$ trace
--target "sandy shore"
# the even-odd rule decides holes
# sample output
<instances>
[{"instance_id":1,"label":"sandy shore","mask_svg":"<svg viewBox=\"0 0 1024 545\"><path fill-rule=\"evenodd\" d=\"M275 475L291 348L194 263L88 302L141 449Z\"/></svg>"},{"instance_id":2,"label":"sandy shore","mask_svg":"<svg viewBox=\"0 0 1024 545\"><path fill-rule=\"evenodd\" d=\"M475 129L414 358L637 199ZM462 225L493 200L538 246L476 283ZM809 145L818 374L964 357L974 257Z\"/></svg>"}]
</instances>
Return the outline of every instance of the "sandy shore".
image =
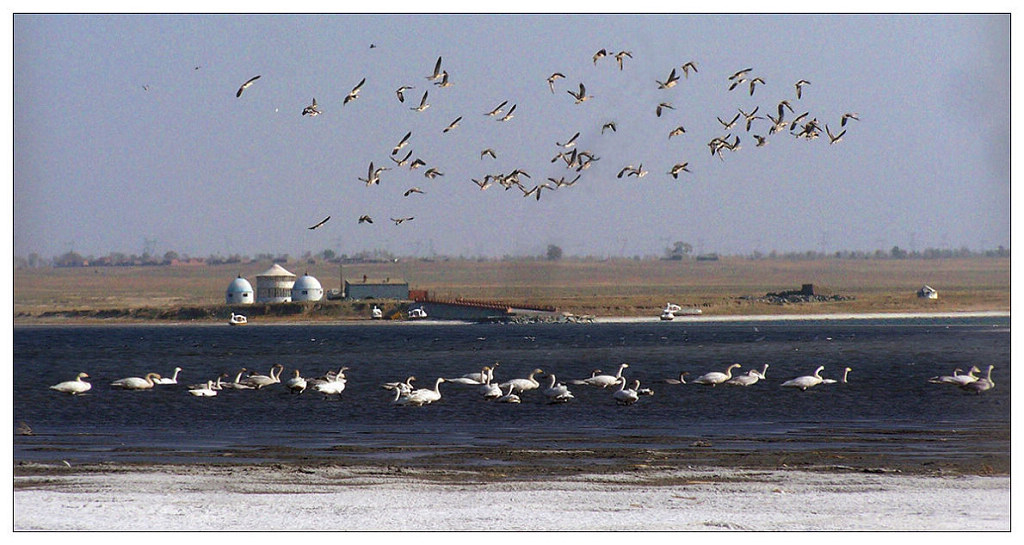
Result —
<instances>
[{"instance_id":1,"label":"sandy shore","mask_svg":"<svg viewBox=\"0 0 1024 545\"><path fill-rule=\"evenodd\" d=\"M696 468L677 470L644 470L529 478L482 478L474 472L343 466L158 465L79 468L21 466L14 479L14 530L162 531L245 530L532 531L545 530L694 531L719 530L782 531L934 531L1010 530L1010 476L933 476L892 473Z\"/></svg>"}]
</instances>

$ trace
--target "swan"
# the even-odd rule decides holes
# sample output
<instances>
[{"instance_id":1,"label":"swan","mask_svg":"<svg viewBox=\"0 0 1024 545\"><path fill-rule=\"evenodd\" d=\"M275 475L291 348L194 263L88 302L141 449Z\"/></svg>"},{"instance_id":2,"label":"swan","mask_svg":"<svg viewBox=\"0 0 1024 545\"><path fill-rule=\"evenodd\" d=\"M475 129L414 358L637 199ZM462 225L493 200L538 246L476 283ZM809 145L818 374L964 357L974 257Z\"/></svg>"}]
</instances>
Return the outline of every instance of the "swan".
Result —
<instances>
[{"instance_id":1,"label":"swan","mask_svg":"<svg viewBox=\"0 0 1024 545\"><path fill-rule=\"evenodd\" d=\"M694 383L714 386L732 379L732 369L741 367L742 366L736 362L728 367L726 373L718 372L709 372L699 377L693 381Z\"/></svg>"},{"instance_id":2,"label":"swan","mask_svg":"<svg viewBox=\"0 0 1024 545\"><path fill-rule=\"evenodd\" d=\"M403 382L391 382L382 384L381 387L387 390L392 390L397 391L401 394L407 394L413 391L412 382L416 380L416 376L410 376Z\"/></svg>"},{"instance_id":3,"label":"swan","mask_svg":"<svg viewBox=\"0 0 1024 545\"><path fill-rule=\"evenodd\" d=\"M164 378L154 379L154 383L160 385L177 384L177 376L183 369L179 367L175 367L172 377L168 378Z\"/></svg>"},{"instance_id":4,"label":"swan","mask_svg":"<svg viewBox=\"0 0 1024 545\"><path fill-rule=\"evenodd\" d=\"M986 391L994 387L994 383L991 377L991 373L995 365L989 365L988 368L986 378L980 378L977 380L960 386L962 389L980 394L981 392Z\"/></svg>"},{"instance_id":5,"label":"swan","mask_svg":"<svg viewBox=\"0 0 1024 545\"><path fill-rule=\"evenodd\" d=\"M521 403L521 399L517 394L512 393L514 389L514 385L509 384L507 393L495 399L496 402L501 403L512 403L516 404Z\"/></svg>"},{"instance_id":6,"label":"swan","mask_svg":"<svg viewBox=\"0 0 1024 545\"><path fill-rule=\"evenodd\" d=\"M488 377L485 383L479 387L478 392L486 399L495 399L501 396L502 394L501 388L496 384L492 383L492 378Z\"/></svg>"},{"instance_id":7,"label":"swan","mask_svg":"<svg viewBox=\"0 0 1024 545\"><path fill-rule=\"evenodd\" d=\"M406 396L410 399L410 403L419 405L432 403L441 399L441 394L439 390L439 385L447 380L439 376L439 378L437 378L433 389L423 388L415 390Z\"/></svg>"},{"instance_id":8,"label":"swan","mask_svg":"<svg viewBox=\"0 0 1024 545\"><path fill-rule=\"evenodd\" d=\"M521 378L512 379L498 385L503 389L510 386L517 392L520 393L538 388L540 384L534 377L534 375L543 373L542 369L536 368L525 379Z\"/></svg>"},{"instance_id":9,"label":"swan","mask_svg":"<svg viewBox=\"0 0 1024 545\"><path fill-rule=\"evenodd\" d=\"M663 379L663 382L670 384L687 384L685 378L690 372L681 372L678 379L672 378Z\"/></svg>"},{"instance_id":10,"label":"swan","mask_svg":"<svg viewBox=\"0 0 1024 545\"><path fill-rule=\"evenodd\" d=\"M937 384L946 383L961 386L977 381L978 377L974 373L980 373L980 369L975 366L972 366L967 374L957 374L963 371L961 368L956 368L953 375L951 376L932 377L928 382Z\"/></svg>"},{"instance_id":11,"label":"swan","mask_svg":"<svg viewBox=\"0 0 1024 545\"><path fill-rule=\"evenodd\" d=\"M617 403L626 405L634 403L640 398L636 390L639 386L639 380L634 380L633 388L629 389L625 388L626 382L625 377L621 377L616 381L621 384L620 389L614 392L613 396Z\"/></svg>"},{"instance_id":12,"label":"swan","mask_svg":"<svg viewBox=\"0 0 1024 545\"><path fill-rule=\"evenodd\" d=\"M451 382L460 384L475 385L481 385L485 383L488 376L493 376L492 373L491 367L485 365L481 372L473 373L469 373L457 378L450 378L446 379L446 382Z\"/></svg>"},{"instance_id":13,"label":"swan","mask_svg":"<svg viewBox=\"0 0 1024 545\"><path fill-rule=\"evenodd\" d=\"M246 379L246 383L256 389L260 389L271 384L278 383L280 382L279 375L285 366L279 364L274 364L269 371L269 376L265 375L251 375Z\"/></svg>"},{"instance_id":14,"label":"swan","mask_svg":"<svg viewBox=\"0 0 1024 545\"><path fill-rule=\"evenodd\" d=\"M822 379L822 384L833 384L838 382L841 383L847 383L847 374L853 369L846 367L843 374L842 378L838 380L834 379L830 379L826 378Z\"/></svg>"},{"instance_id":15,"label":"swan","mask_svg":"<svg viewBox=\"0 0 1024 545\"><path fill-rule=\"evenodd\" d=\"M284 383L288 387L291 392L301 394L306 389L307 385L306 379L302 378L298 369L295 369L293 373L293 377Z\"/></svg>"},{"instance_id":16,"label":"swan","mask_svg":"<svg viewBox=\"0 0 1024 545\"><path fill-rule=\"evenodd\" d=\"M91 389L91 384L81 379L89 378L88 374L84 372L79 372L74 380L61 382L51 386L48 388L73 395L83 393Z\"/></svg>"},{"instance_id":17,"label":"swan","mask_svg":"<svg viewBox=\"0 0 1024 545\"><path fill-rule=\"evenodd\" d=\"M803 391L810 387L820 384L823 380L819 373L824 369L824 366L819 366L816 370L813 375L807 375L798 377L787 381L782 384L783 387L792 387L799 388Z\"/></svg>"},{"instance_id":18,"label":"swan","mask_svg":"<svg viewBox=\"0 0 1024 545\"><path fill-rule=\"evenodd\" d=\"M254 389L254 387L242 381L240 376L249 370L246 368L241 368L237 374L233 382L222 383L221 388L243 390Z\"/></svg>"},{"instance_id":19,"label":"swan","mask_svg":"<svg viewBox=\"0 0 1024 545\"><path fill-rule=\"evenodd\" d=\"M585 384L605 388L618 383L624 369L630 366L626 363L621 363L615 376L605 374L592 376L592 377L581 382Z\"/></svg>"},{"instance_id":20,"label":"swan","mask_svg":"<svg viewBox=\"0 0 1024 545\"><path fill-rule=\"evenodd\" d=\"M217 395L217 391L213 389L213 380L208 380L206 385L200 388L190 388L188 391L192 396L209 397Z\"/></svg>"},{"instance_id":21,"label":"swan","mask_svg":"<svg viewBox=\"0 0 1024 545\"><path fill-rule=\"evenodd\" d=\"M155 383L154 380L161 378L159 374L155 373L148 373L145 378L131 377L119 379L111 383L111 387L135 390L146 389L152 389Z\"/></svg>"},{"instance_id":22,"label":"swan","mask_svg":"<svg viewBox=\"0 0 1024 545\"><path fill-rule=\"evenodd\" d=\"M598 369L593 369L591 376L587 379L571 379L569 382L575 385L585 385L587 384L586 380L592 379L602 373L602 370Z\"/></svg>"},{"instance_id":23,"label":"swan","mask_svg":"<svg viewBox=\"0 0 1024 545\"><path fill-rule=\"evenodd\" d=\"M347 384L347 380L344 375L343 371L348 368L343 368L337 375L335 375L334 379L329 381L316 383L313 387L313 389L325 395L340 395L345 389Z\"/></svg>"},{"instance_id":24,"label":"swan","mask_svg":"<svg viewBox=\"0 0 1024 545\"><path fill-rule=\"evenodd\" d=\"M726 384L738 386L748 386L756 383L763 376L758 370L750 370L745 374L734 377L726 382Z\"/></svg>"},{"instance_id":25,"label":"swan","mask_svg":"<svg viewBox=\"0 0 1024 545\"><path fill-rule=\"evenodd\" d=\"M555 374L549 374L550 379L550 383L548 387L542 390L542 392L547 398L549 403L562 403L567 402L574 397L565 384L558 383Z\"/></svg>"}]
</instances>

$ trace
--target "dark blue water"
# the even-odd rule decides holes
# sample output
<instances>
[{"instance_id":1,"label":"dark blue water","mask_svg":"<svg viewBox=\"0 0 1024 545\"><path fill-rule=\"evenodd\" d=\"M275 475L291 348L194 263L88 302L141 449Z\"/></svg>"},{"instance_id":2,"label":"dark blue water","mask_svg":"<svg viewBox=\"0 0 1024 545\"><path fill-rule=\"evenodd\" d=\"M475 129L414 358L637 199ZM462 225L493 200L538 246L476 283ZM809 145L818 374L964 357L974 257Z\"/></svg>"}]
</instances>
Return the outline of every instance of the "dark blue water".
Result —
<instances>
[{"instance_id":1,"label":"dark blue water","mask_svg":"<svg viewBox=\"0 0 1024 545\"><path fill-rule=\"evenodd\" d=\"M14 331L14 422L27 422L36 435L14 437L15 460L141 461L195 459L227 451L260 460L281 448L328 458L335 452L359 450L369 457L399 456L390 447L458 450L479 447L558 449L608 447L677 448L701 439L732 450L837 448L911 456L1009 455L1010 417L1010 326L1008 318L732 323L537 324L531 325L482 324L219 326L126 326L16 327ZM632 406L617 406L608 390L571 385L576 399L565 405L548 405L538 392L525 393L522 405L505 405L484 401L472 386L441 384L442 401L423 407L393 407L381 383L416 375L418 387L432 386L437 376L461 376L499 360L496 380L525 376L536 366L565 380L588 377L595 367L613 373L622 361L630 364L624 375L656 390ZM292 395L280 384L258 391L223 391L215 398L190 397L185 387L245 367L265 373L275 362L310 377L347 365L348 386L339 400L313 393ZM741 372L768 363L767 379L747 388L663 384L660 379L723 369L733 362L742 364ZM975 365L984 370L992 363L995 388L978 396L926 379ZM135 392L110 389L110 381L154 371L168 377L176 365L184 368L176 385ZM811 373L824 364L823 376L836 378L850 366L849 384L820 385L805 392L779 387L784 380ZM72 378L81 370L90 374L93 389L77 398L47 389L49 385Z\"/></svg>"}]
</instances>

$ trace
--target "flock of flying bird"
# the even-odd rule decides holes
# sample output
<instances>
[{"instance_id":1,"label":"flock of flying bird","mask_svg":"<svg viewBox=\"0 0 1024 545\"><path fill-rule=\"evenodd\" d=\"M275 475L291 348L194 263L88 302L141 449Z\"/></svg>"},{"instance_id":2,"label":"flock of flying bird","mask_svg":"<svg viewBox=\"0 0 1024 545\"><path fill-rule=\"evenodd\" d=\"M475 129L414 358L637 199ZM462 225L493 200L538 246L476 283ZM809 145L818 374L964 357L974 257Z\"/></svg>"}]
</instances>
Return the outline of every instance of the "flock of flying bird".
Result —
<instances>
[{"instance_id":1,"label":"flock of flying bird","mask_svg":"<svg viewBox=\"0 0 1024 545\"><path fill-rule=\"evenodd\" d=\"M801 79L794 83L795 99L784 98L774 105L773 112L762 112L760 105L747 112L741 108L731 117L716 117L725 134L713 137L707 143L711 156L724 160L727 152L737 152L741 146L740 129L749 134L757 123L760 129L751 133L756 147L765 147L771 135L787 133L796 139L813 140L825 133L831 145L840 142L846 134L848 120L859 120L857 113L845 113L839 119L839 132L834 132L828 123L823 123L808 111L787 119L787 113L796 114L794 104L801 100L810 81ZM524 198L532 197L539 201L543 192L574 186L581 179L582 172L601 159L593 150L578 150L577 143L583 131L578 131L563 142L556 142L557 154L549 160L551 164L562 161L569 174L558 177L551 176L541 183L526 182L532 176L521 167L507 172L487 173L471 180L482 191L496 184L507 190L518 189ZM413 170L424 167L423 174L428 180L444 176L444 172L419 158L413 159L413 151L402 152L412 141L413 133L409 130L390 151L391 164L369 161L366 177L356 178L368 187L380 185L387 171L403 167ZM754 68L744 68L727 77L723 85L727 93L738 89L752 97L758 89L767 85L765 78L754 74ZM653 83L658 90L668 90L678 86L682 80L699 73L697 62L689 61L677 67L672 67L664 81L656 79ZM438 57L431 73L425 78L440 90L453 85L449 72L442 67L442 57ZM483 115L502 123L513 119L517 104L504 100ZM620 72L633 54L629 51L614 51L602 48L592 56L594 67L605 57L614 59ZM583 81L565 90L576 106L594 100ZM640 163L623 166L617 173L617 178L642 178L650 172ZM671 166L666 174L677 180L682 173L691 173L689 161L679 161ZM365 76L343 97L342 106L357 100L366 81ZM654 107L654 115L658 119L676 109L670 101L664 99ZM422 112L430 107L430 88L423 92L417 105L409 107L411 111ZM315 97L301 112L302 116L314 117L323 114ZM545 80L554 95L558 81L566 78L565 74L556 71ZM405 104L406 93L415 89L414 85L402 85L394 91L398 102ZM610 120L600 126L600 135L611 134L617 131L616 121ZM458 116L440 130L443 135L455 130L463 120L463 116ZM235 93L238 98L262 76L257 75L244 82ZM688 134L684 126L679 124L667 133L670 140ZM488 147L480 151L479 158L497 158L497 151ZM426 192L415 185L402 193L405 198ZM414 216L389 218L397 225L414 220ZM315 231L331 219L330 215L307 228ZM373 223L372 216L365 214L359 217L358 223Z\"/></svg>"},{"instance_id":2,"label":"flock of flying bird","mask_svg":"<svg viewBox=\"0 0 1024 545\"><path fill-rule=\"evenodd\" d=\"M402 381L383 383L381 387L394 393L391 404L401 406L421 406L441 400L440 384L451 383L472 387L485 399L505 403L521 403L520 394L536 390L550 403L563 403L575 398L567 384L560 382L553 373L546 373L540 368L533 369L526 378L514 378L498 383L493 378L499 361L478 371L451 378L437 377L432 388L414 388L415 375ZM223 390L258 390L281 382L282 364L274 364L267 374L252 373L246 368L240 369L231 381L224 381L231 376L223 372L214 380L187 386L191 396L211 397ZM611 389L613 400L620 404L633 404L642 396L655 394L650 388L641 388L639 379L627 380L623 373L630 365L622 362L614 375L595 369L588 378L569 380L572 385ZM723 371L711 371L687 382L688 371L675 378L662 379L663 384L693 384L709 386L726 385L747 387L765 379L769 364L764 364L761 370L753 369L734 377L733 370L742 366L734 362ZM344 366L337 371L330 370L315 378L303 378L299 369L293 370L293 377L282 382L289 391L300 394L309 389L327 396L342 394L346 389L348 367ZM955 385L966 391L980 393L995 387L991 374L994 366L990 365L986 377L978 377L979 369L974 365L966 375L958 367L953 375L931 377L930 383ZM157 373L149 373L144 377L129 377L116 380L109 384L113 388L131 390L147 390L157 386L178 384L177 379L182 368L176 367L171 378L163 378ZM787 380L780 386L804 390L823 384L847 383L851 368L846 367L838 380L820 376L825 366L818 366L814 373ZM91 389L88 373L82 372L75 379L50 386L53 390L73 395L85 393ZM547 376L547 386L537 380L537 376Z\"/></svg>"}]
</instances>

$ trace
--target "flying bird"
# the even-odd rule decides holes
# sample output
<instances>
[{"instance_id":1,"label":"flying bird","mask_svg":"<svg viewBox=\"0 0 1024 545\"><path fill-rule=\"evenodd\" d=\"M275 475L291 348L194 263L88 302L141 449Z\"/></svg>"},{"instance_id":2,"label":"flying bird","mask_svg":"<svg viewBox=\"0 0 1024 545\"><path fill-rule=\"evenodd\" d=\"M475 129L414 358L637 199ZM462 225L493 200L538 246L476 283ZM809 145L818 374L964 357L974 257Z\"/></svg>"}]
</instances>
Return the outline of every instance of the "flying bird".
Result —
<instances>
[{"instance_id":1,"label":"flying bird","mask_svg":"<svg viewBox=\"0 0 1024 545\"><path fill-rule=\"evenodd\" d=\"M593 97L586 95L585 87L583 83L579 83L579 92L575 93L570 90L566 92L575 98L575 104L579 104Z\"/></svg>"},{"instance_id":2,"label":"flying bird","mask_svg":"<svg viewBox=\"0 0 1024 545\"><path fill-rule=\"evenodd\" d=\"M670 132L668 137L671 138L674 136L678 136L683 134L686 132L683 126L678 126L678 127L674 129Z\"/></svg>"},{"instance_id":3,"label":"flying bird","mask_svg":"<svg viewBox=\"0 0 1024 545\"><path fill-rule=\"evenodd\" d=\"M658 85L658 89L667 89L675 86L679 79L676 73L675 68L673 68L665 82L662 82L658 80L655 80Z\"/></svg>"},{"instance_id":4,"label":"flying bird","mask_svg":"<svg viewBox=\"0 0 1024 545\"><path fill-rule=\"evenodd\" d=\"M252 85L255 81L261 77L261 75L256 75L248 80L239 87L236 93L236 97L240 97L243 91Z\"/></svg>"},{"instance_id":5,"label":"flying bird","mask_svg":"<svg viewBox=\"0 0 1024 545\"><path fill-rule=\"evenodd\" d=\"M398 99L403 104L405 99L404 92L415 88L411 86L402 85L396 90L396 94Z\"/></svg>"},{"instance_id":6,"label":"flying bird","mask_svg":"<svg viewBox=\"0 0 1024 545\"><path fill-rule=\"evenodd\" d=\"M373 222L372 218L368 215L363 215L358 218L358 223L360 224L364 223L368 223L372 224Z\"/></svg>"},{"instance_id":7,"label":"flying bird","mask_svg":"<svg viewBox=\"0 0 1024 545\"><path fill-rule=\"evenodd\" d=\"M762 78L758 77L757 77L749 81L750 86L750 90L749 93L751 97L754 94L755 86L758 83L765 84L765 82Z\"/></svg>"},{"instance_id":8,"label":"flying bird","mask_svg":"<svg viewBox=\"0 0 1024 545\"><path fill-rule=\"evenodd\" d=\"M371 161L368 168L368 174L367 178L357 178L368 186L376 184L379 184L379 174L375 173L373 162Z\"/></svg>"},{"instance_id":9,"label":"flying bird","mask_svg":"<svg viewBox=\"0 0 1024 545\"><path fill-rule=\"evenodd\" d=\"M754 138L755 138L757 142L756 147L761 147L767 144L767 138L756 134L754 134Z\"/></svg>"},{"instance_id":10,"label":"flying bird","mask_svg":"<svg viewBox=\"0 0 1024 545\"><path fill-rule=\"evenodd\" d=\"M620 71L623 69L623 58L626 57L632 58L631 52L627 51L621 51L615 54L615 58L618 64Z\"/></svg>"},{"instance_id":11,"label":"flying bird","mask_svg":"<svg viewBox=\"0 0 1024 545\"><path fill-rule=\"evenodd\" d=\"M581 133L577 132L569 139L568 139L566 143L562 143L556 142L556 145L560 146L564 148L569 148L575 146L575 142Z\"/></svg>"},{"instance_id":12,"label":"flying bird","mask_svg":"<svg viewBox=\"0 0 1024 545\"><path fill-rule=\"evenodd\" d=\"M607 55L607 53L606 49L602 48L594 54L593 58L593 62L595 66L598 59L603 57Z\"/></svg>"},{"instance_id":13,"label":"flying bird","mask_svg":"<svg viewBox=\"0 0 1024 545\"><path fill-rule=\"evenodd\" d=\"M393 157L389 158L394 162L395 162L397 166L401 167L406 165L412 153L412 150L410 150L403 159L396 159Z\"/></svg>"},{"instance_id":14,"label":"flying bird","mask_svg":"<svg viewBox=\"0 0 1024 545\"><path fill-rule=\"evenodd\" d=\"M536 200L540 201L541 191L543 189L555 190L555 187L547 183L543 183L535 186L529 190L525 190L520 185L520 189L522 189L524 194L524 198L534 195Z\"/></svg>"},{"instance_id":15,"label":"flying bird","mask_svg":"<svg viewBox=\"0 0 1024 545\"><path fill-rule=\"evenodd\" d=\"M414 193L423 194L424 192L418 187L412 187L404 192L402 196L407 197L410 195Z\"/></svg>"},{"instance_id":16,"label":"flying bird","mask_svg":"<svg viewBox=\"0 0 1024 545\"><path fill-rule=\"evenodd\" d=\"M662 113L663 109L675 109L671 104L666 102L661 102L656 108L656 116L659 117L663 114Z\"/></svg>"},{"instance_id":17,"label":"flying bird","mask_svg":"<svg viewBox=\"0 0 1024 545\"><path fill-rule=\"evenodd\" d=\"M419 106L411 108L409 109L421 112L430 107L428 103L427 104L428 91L425 91L421 99Z\"/></svg>"},{"instance_id":18,"label":"flying bird","mask_svg":"<svg viewBox=\"0 0 1024 545\"><path fill-rule=\"evenodd\" d=\"M414 217L407 217L403 218L389 218L396 224L394 225L399 225L404 222L406 221L410 221L414 219Z\"/></svg>"},{"instance_id":19,"label":"flying bird","mask_svg":"<svg viewBox=\"0 0 1024 545\"><path fill-rule=\"evenodd\" d=\"M728 77L729 80L733 80L744 79L746 74L754 68L747 68L738 71L732 75Z\"/></svg>"},{"instance_id":20,"label":"flying bird","mask_svg":"<svg viewBox=\"0 0 1024 545\"><path fill-rule=\"evenodd\" d=\"M723 126L727 130L733 128L740 116L740 113L737 113L732 120L728 122L724 121L719 117L715 117Z\"/></svg>"},{"instance_id":21,"label":"flying bird","mask_svg":"<svg viewBox=\"0 0 1024 545\"><path fill-rule=\"evenodd\" d=\"M825 129L828 136L830 140L830 145L837 143L841 140L844 135L846 131L845 129L841 131L838 135L833 135L830 130L826 123Z\"/></svg>"},{"instance_id":22,"label":"flying bird","mask_svg":"<svg viewBox=\"0 0 1024 545\"><path fill-rule=\"evenodd\" d=\"M310 230L314 230L320 227L332 218L329 214L328 216L316 224L307 228Z\"/></svg>"},{"instance_id":23,"label":"flying bird","mask_svg":"<svg viewBox=\"0 0 1024 545\"><path fill-rule=\"evenodd\" d=\"M349 102L358 98L358 94L362 86L366 82L364 77L348 94L343 101L343 106Z\"/></svg>"},{"instance_id":24,"label":"flying bird","mask_svg":"<svg viewBox=\"0 0 1024 545\"><path fill-rule=\"evenodd\" d=\"M604 124L603 124L601 129L601 133L604 134L605 130L605 129L609 129L613 132L616 132L616 126L615 122L608 122Z\"/></svg>"},{"instance_id":25,"label":"flying bird","mask_svg":"<svg viewBox=\"0 0 1024 545\"><path fill-rule=\"evenodd\" d=\"M443 176L444 174L435 168L433 166L424 172L424 176L430 179L433 179L439 176Z\"/></svg>"},{"instance_id":26,"label":"flying bird","mask_svg":"<svg viewBox=\"0 0 1024 545\"><path fill-rule=\"evenodd\" d=\"M501 113L502 112L502 108L506 105L508 101L506 100L490 111L484 114L485 115L493 117Z\"/></svg>"},{"instance_id":27,"label":"flying bird","mask_svg":"<svg viewBox=\"0 0 1024 545\"><path fill-rule=\"evenodd\" d=\"M692 172L688 168L688 162L683 162L673 166L669 173L674 179L678 179L679 173L684 172Z\"/></svg>"},{"instance_id":28,"label":"flying bird","mask_svg":"<svg viewBox=\"0 0 1024 545\"><path fill-rule=\"evenodd\" d=\"M318 104L314 96L311 105L305 107L302 112L303 116L309 115L311 117L315 117L321 113L318 108Z\"/></svg>"},{"instance_id":29,"label":"flying bird","mask_svg":"<svg viewBox=\"0 0 1024 545\"><path fill-rule=\"evenodd\" d=\"M444 129L443 129L442 133L446 133L453 129L457 127L462 119L462 116L460 116L453 121Z\"/></svg>"},{"instance_id":30,"label":"flying bird","mask_svg":"<svg viewBox=\"0 0 1024 545\"><path fill-rule=\"evenodd\" d=\"M411 131L409 131L393 149L391 155L397 154L401 149L407 145L409 140L411 136Z\"/></svg>"},{"instance_id":31,"label":"flying bird","mask_svg":"<svg viewBox=\"0 0 1024 545\"><path fill-rule=\"evenodd\" d=\"M681 66L681 70L682 69L686 78L688 78L688 73L691 68L696 74L698 72L695 61L690 61Z\"/></svg>"},{"instance_id":32,"label":"flying bird","mask_svg":"<svg viewBox=\"0 0 1024 545\"><path fill-rule=\"evenodd\" d=\"M426 79L433 81L438 79L442 76L441 67L442 58L443 57L439 56L436 62L432 75L426 77Z\"/></svg>"},{"instance_id":33,"label":"flying bird","mask_svg":"<svg viewBox=\"0 0 1024 545\"><path fill-rule=\"evenodd\" d=\"M492 156L491 157L496 159L496 154L494 150L490 148L488 148L480 152L480 156L481 160L486 155Z\"/></svg>"},{"instance_id":34,"label":"flying bird","mask_svg":"<svg viewBox=\"0 0 1024 545\"><path fill-rule=\"evenodd\" d=\"M860 121L857 113L845 113L841 118L841 127L845 127L846 121L849 119Z\"/></svg>"},{"instance_id":35,"label":"flying bird","mask_svg":"<svg viewBox=\"0 0 1024 545\"><path fill-rule=\"evenodd\" d=\"M411 171L412 170L416 170L415 169L426 165L425 161L419 158L413 160L409 167Z\"/></svg>"},{"instance_id":36,"label":"flying bird","mask_svg":"<svg viewBox=\"0 0 1024 545\"><path fill-rule=\"evenodd\" d=\"M802 87L805 85L809 85L812 83L806 80L802 79L795 83L795 87L796 91L797 99L800 99L802 94Z\"/></svg>"},{"instance_id":37,"label":"flying bird","mask_svg":"<svg viewBox=\"0 0 1024 545\"><path fill-rule=\"evenodd\" d=\"M557 79L561 78L565 78L564 74L559 72L555 72L547 78L547 82L549 83L549 87L552 93L554 93L554 83Z\"/></svg>"},{"instance_id":38,"label":"flying bird","mask_svg":"<svg viewBox=\"0 0 1024 545\"><path fill-rule=\"evenodd\" d=\"M452 86L452 83L450 83L448 73L445 69L442 73L440 82L434 81L434 85L444 88Z\"/></svg>"},{"instance_id":39,"label":"flying bird","mask_svg":"<svg viewBox=\"0 0 1024 545\"><path fill-rule=\"evenodd\" d=\"M504 122L509 120L514 117L513 113L517 105L515 103L502 118L498 119L498 121L500 121Z\"/></svg>"}]
</instances>

